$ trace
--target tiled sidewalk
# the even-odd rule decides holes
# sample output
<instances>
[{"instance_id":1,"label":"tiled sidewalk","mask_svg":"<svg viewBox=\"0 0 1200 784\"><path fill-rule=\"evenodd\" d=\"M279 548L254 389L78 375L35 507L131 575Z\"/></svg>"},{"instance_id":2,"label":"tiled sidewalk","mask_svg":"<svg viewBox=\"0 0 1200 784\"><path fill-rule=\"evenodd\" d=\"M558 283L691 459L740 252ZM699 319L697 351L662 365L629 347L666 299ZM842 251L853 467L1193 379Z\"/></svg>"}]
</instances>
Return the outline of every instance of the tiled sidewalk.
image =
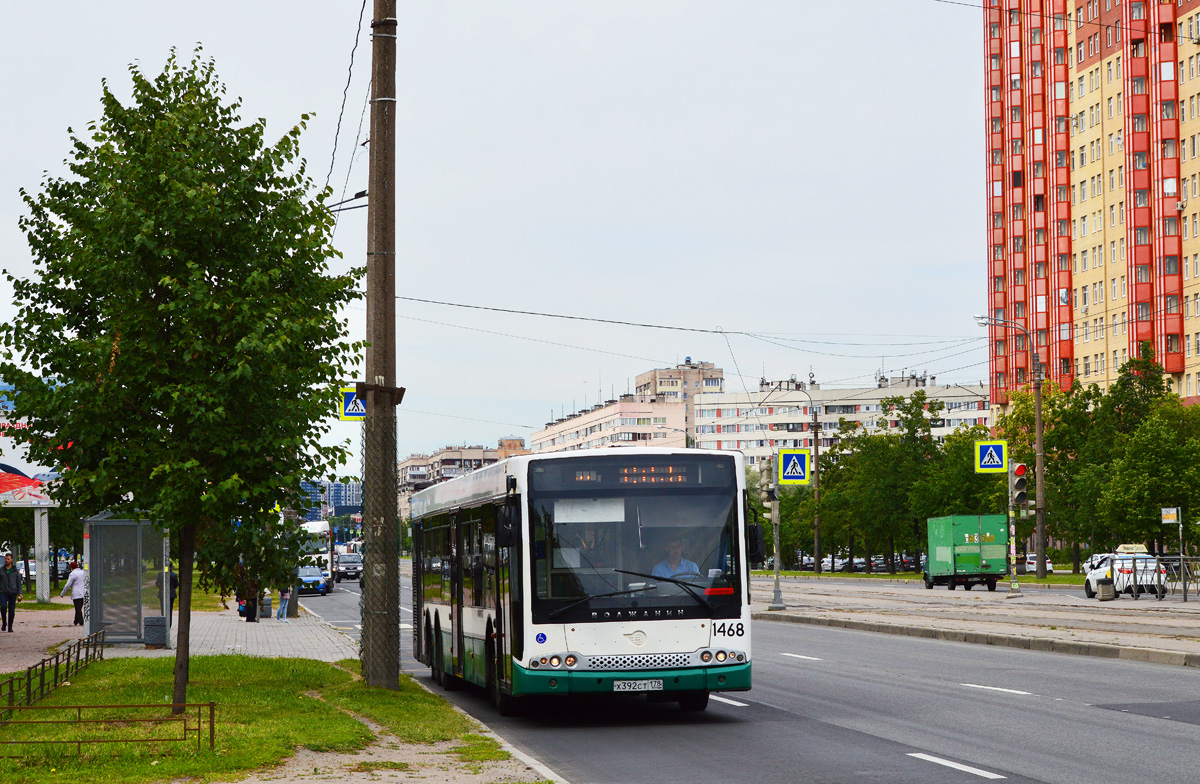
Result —
<instances>
[{"instance_id":1,"label":"tiled sidewalk","mask_svg":"<svg viewBox=\"0 0 1200 784\"><path fill-rule=\"evenodd\" d=\"M357 647L353 640L333 628L320 618L301 609L300 615L284 624L273 617L260 619L258 623L247 623L234 609L216 612L197 612L192 614L190 651L192 655L240 654L252 656L308 658L327 661L358 657ZM148 650L142 645L115 645L106 650L106 656L175 656L175 650ZM177 638L177 627L172 627L173 646Z\"/></svg>"}]
</instances>

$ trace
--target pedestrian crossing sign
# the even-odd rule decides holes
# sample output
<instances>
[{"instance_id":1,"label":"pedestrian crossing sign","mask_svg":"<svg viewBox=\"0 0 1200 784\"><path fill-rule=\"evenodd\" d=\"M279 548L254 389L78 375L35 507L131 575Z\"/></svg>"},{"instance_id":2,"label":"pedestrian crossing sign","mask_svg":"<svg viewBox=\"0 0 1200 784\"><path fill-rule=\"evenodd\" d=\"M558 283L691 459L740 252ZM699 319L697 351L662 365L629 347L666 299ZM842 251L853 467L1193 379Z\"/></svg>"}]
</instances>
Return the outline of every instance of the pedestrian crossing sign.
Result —
<instances>
[{"instance_id":1,"label":"pedestrian crossing sign","mask_svg":"<svg viewBox=\"0 0 1200 784\"><path fill-rule=\"evenodd\" d=\"M355 386L347 388L340 388L341 396L341 403L339 413L339 419L353 421L361 421L365 420L365 401L357 395Z\"/></svg>"},{"instance_id":2,"label":"pedestrian crossing sign","mask_svg":"<svg viewBox=\"0 0 1200 784\"><path fill-rule=\"evenodd\" d=\"M992 440L990 441L975 441L975 473L1007 473L1008 467L1007 440Z\"/></svg>"},{"instance_id":3,"label":"pedestrian crossing sign","mask_svg":"<svg viewBox=\"0 0 1200 784\"><path fill-rule=\"evenodd\" d=\"M782 485L810 485L811 453L810 449L780 449L777 460L778 470L777 484Z\"/></svg>"}]
</instances>

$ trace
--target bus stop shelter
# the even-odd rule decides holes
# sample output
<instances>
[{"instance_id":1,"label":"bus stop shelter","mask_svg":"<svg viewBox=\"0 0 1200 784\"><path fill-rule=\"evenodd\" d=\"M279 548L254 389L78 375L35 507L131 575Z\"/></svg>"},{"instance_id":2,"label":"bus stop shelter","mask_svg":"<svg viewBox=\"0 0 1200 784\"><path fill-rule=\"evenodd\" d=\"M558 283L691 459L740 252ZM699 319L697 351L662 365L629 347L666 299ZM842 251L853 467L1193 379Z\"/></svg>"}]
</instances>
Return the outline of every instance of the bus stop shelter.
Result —
<instances>
[{"instance_id":1,"label":"bus stop shelter","mask_svg":"<svg viewBox=\"0 0 1200 784\"><path fill-rule=\"evenodd\" d=\"M170 576L165 572L169 561L169 537L166 532L157 530L150 521L116 518L106 513L84 520L84 560L87 565L88 593L85 605L85 632L89 634L104 629L106 642L156 643L169 645L171 621L169 607Z\"/></svg>"}]
</instances>

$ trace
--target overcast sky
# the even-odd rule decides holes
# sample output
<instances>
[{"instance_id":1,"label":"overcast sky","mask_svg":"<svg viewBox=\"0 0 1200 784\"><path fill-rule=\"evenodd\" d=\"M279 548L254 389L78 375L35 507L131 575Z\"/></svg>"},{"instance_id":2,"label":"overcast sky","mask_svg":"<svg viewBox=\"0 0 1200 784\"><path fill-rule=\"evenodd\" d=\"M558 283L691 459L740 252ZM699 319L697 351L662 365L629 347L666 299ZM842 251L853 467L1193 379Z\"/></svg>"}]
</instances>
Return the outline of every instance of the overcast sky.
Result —
<instances>
[{"instance_id":1,"label":"overcast sky","mask_svg":"<svg viewBox=\"0 0 1200 784\"><path fill-rule=\"evenodd\" d=\"M986 378L985 334L970 317L986 308L981 11L927 0L840 2L523 1L401 3L398 48L398 293L414 298L759 335L694 333L584 323L405 302L398 303L398 383L408 389L400 414L399 455L529 434L555 415L631 389L636 374L693 357L725 368L728 390L757 389L758 378L808 377L831 386L869 385L877 372L928 371L945 384ZM174 46L185 56L200 42L248 120L264 116L274 139L308 111L317 114L301 143L312 177L322 186L333 160L333 186L351 195L367 186L367 156L355 142L367 94L370 58L368 2L335 157L334 139L361 3L265 0L184 4L125 0L112 4L74 2L10 4L0 34L5 113L0 190L0 265L22 278L33 273L28 246L16 223L23 210L17 188L37 189L45 171L62 174L70 126L80 130L100 115L101 78L127 97L131 62L156 75ZM344 255L335 269L364 264L366 209L342 214L334 242ZM346 312L353 335L361 337L365 312L361 303ZM338 422L331 435L359 442L359 425ZM13 313L11 287L0 281L0 318Z\"/></svg>"}]
</instances>

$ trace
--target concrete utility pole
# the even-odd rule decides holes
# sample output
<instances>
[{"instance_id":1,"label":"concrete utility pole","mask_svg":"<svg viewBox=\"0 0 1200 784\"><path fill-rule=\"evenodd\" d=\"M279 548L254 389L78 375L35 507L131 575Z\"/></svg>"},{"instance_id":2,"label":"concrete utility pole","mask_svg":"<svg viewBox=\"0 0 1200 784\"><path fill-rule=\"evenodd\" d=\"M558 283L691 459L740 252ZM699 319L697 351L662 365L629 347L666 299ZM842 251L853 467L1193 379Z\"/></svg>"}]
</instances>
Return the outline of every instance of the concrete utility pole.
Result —
<instances>
[{"instance_id":1,"label":"concrete utility pole","mask_svg":"<svg viewBox=\"0 0 1200 784\"><path fill-rule=\"evenodd\" d=\"M1046 575L1046 546L1043 439L1042 404L1042 385L1045 366L1040 361L1039 352L1033 350L1034 378L1033 388L1034 394L1035 436L1035 462L1036 546L1037 568L1036 572L1038 579L1044 579Z\"/></svg>"},{"instance_id":2,"label":"concrete utility pole","mask_svg":"<svg viewBox=\"0 0 1200 784\"><path fill-rule=\"evenodd\" d=\"M366 384L359 384L359 397L366 400L363 452L364 560L362 630L362 674L369 686L397 689L399 670L399 588L396 435L396 408L403 392L396 389L395 294L395 246L396 0L374 0L372 23L372 65L366 303Z\"/></svg>"},{"instance_id":3,"label":"concrete utility pole","mask_svg":"<svg viewBox=\"0 0 1200 784\"><path fill-rule=\"evenodd\" d=\"M811 469L813 477L814 507L814 573L820 574L822 570L821 565L822 555L821 551L820 528L821 523L820 514L819 458L820 450L820 433L816 407L810 395L809 396L810 408L812 412L813 422L813 461ZM831 557L831 572L833 565L833 561Z\"/></svg>"}]
</instances>

